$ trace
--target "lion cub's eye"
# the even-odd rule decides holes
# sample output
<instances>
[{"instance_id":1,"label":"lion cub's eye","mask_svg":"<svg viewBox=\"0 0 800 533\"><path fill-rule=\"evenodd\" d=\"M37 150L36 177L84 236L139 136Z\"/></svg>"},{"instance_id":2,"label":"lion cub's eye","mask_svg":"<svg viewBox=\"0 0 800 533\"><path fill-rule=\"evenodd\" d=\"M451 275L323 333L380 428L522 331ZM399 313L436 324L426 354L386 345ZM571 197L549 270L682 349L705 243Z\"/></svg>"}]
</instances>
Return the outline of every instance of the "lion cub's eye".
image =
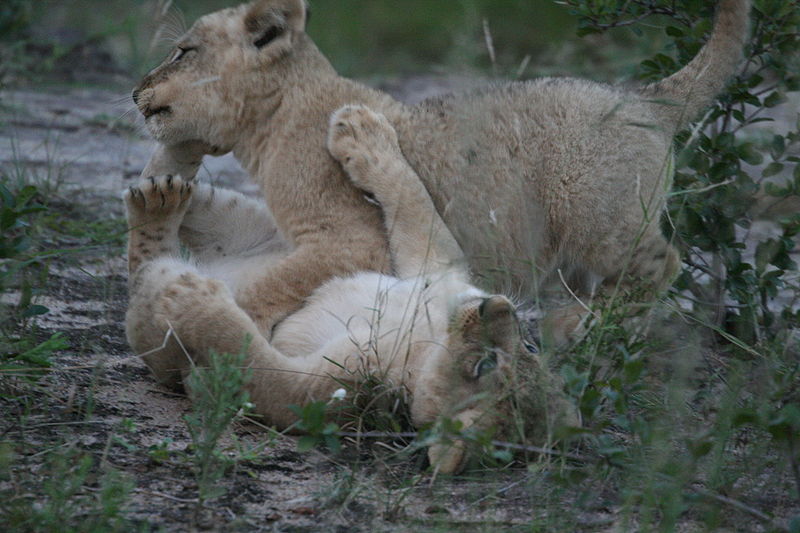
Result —
<instances>
[{"instance_id":1,"label":"lion cub's eye","mask_svg":"<svg viewBox=\"0 0 800 533\"><path fill-rule=\"evenodd\" d=\"M537 347L534 343L527 341L523 341L525 347L528 352L532 354L538 354L539 351Z\"/></svg>"},{"instance_id":2,"label":"lion cub's eye","mask_svg":"<svg viewBox=\"0 0 800 533\"><path fill-rule=\"evenodd\" d=\"M176 62L183 58L188 52L195 50L195 47L179 47L175 52L172 57L170 61L172 63Z\"/></svg>"},{"instance_id":3,"label":"lion cub's eye","mask_svg":"<svg viewBox=\"0 0 800 533\"><path fill-rule=\"evenodd\" d=\"M497 368L497 355L494 353L489 353L479 360L475 365L473 371L473 375L476 379L492 371Z\"/></svg>"}]
</instances>

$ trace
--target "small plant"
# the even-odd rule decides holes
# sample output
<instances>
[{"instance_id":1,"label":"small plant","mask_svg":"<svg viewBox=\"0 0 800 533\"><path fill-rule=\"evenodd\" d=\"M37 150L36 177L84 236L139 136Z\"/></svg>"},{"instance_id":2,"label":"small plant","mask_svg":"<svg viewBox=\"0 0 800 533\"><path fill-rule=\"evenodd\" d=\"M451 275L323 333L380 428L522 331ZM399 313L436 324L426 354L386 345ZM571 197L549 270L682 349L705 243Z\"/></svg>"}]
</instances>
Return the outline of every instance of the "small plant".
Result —
<instances>
[{"instance_id":1,"label":"small plant","mask_svg":"<svg viewBox=\"0 0 800 533\"><path fill-rule=\"evenodd\" d=\"M21 488L30 481L18 478L19 473L9 476L4 488L0 492L0 513L4 527L9 531L35 531L50 532L54 531L99 533L131 531L136 528L125 516L125 506L132 488L131 482L115 470L108 470L100 474L98 481L93 480L97 476L95 462L92 457L68 446L47 453L40 475L44 475L41 496L35 498L27 492L15 492L14 487ZM4 472L0 469L0 479L6 477ZM13 463L13 456L7 463L4 468Z\"/></svg>"},{"instance_id":2,"label":"small plant","mask_svg":"<svg viewBox=\"0 0 800 533\"><path fill-rule=\"evenodd\" d=\"M332 403L342 401L346 395L345 389L338 389L332 396L331 401L319 401L311 402L303 406L290 405L289 409L297 415L298 420L293 427L305 433L298 441L297 447L300 452L308 451L316 447L324 445L332 452L338 452L342 446L338 435L340 428L338 424L329 421L334 409L329 409Z\"/></svg>"},{"instance_id":3,"label":"small plant","mask_svg":"<svg viewBox=\"0 0 800 533\"><path fill-rule=\"evenodd\" d=\"M31 253L32 244L30 219L32 214L44 212L47 208L36 201L40 191L35 186L27 185L15 191L10 190L3 181L0 181L0 261L0 290L6 291L22 277L21 290L15 310L15 319L25 319L48 312L45 307L31 304L32 286L24 275L40 266L38 257ZM4 321L11 317L0 316L0 321Z\"/></svg>"},{"instance_id":4,"label":"small plant","mask_svg":"<svg viewBox=\"0 0 800 533\"><path fill-rule=\"evenodd\" d=\"M0 179L0 294L6 294L17 288L16 303L0 303L0 370L7 375L11 373L35 378L39 375L35 370L48 367L53 353L68 346L62 333L53 333L44 341L36 340L33 336L26 334L26 326L29 320L50 311L44 306L34 303L34 297L46 274L46 268L41 262L41 257L33 248L31 218L46 211L46 207L38 202L39 192L35 186L26 185L16 190L11 189Z\"/></svg>"},{"instance_id":5,"label":"small plant","mask_svg":"<svg viewBox=\"0 0 800 533\"><path fill-rule=\"evenodd\" d=\"M234 420L244 415L249 406L247 393L243 388L251 373L243 368L246 352L246 346L240 354L234 355L210 353L208 358L209 364L208 368L194 367L187 381L187 389L192 402L192 413L184 417L193 442L193 460L195 465L198 488L199 508L207 500L220 497L225 493L225 489L217 484L233 461L219 449L219 441Z\"/></svg>"}]
</instances>

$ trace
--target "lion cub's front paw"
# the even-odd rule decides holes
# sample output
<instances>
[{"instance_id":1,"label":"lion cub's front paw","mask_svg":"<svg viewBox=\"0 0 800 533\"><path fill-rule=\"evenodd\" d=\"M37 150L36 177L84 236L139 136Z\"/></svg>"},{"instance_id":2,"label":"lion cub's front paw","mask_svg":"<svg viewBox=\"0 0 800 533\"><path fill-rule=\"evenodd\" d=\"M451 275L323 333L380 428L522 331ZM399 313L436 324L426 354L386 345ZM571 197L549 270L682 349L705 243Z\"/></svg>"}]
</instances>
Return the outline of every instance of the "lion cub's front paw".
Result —
<instances>
[{"instance_id":1,"label":"lion cub's front paw","mask_svg":"<svg viewBox=\"0 0 800 533\"><path fill-rule=\"evenodd\" d=\"M347 105L333 113L330 123L328 141L328 148L333 157L337 159L348 173L350 178L357 186L370 190L370 177L376 173L380 166L402 157L395 129L384 116L360 105Z\"/></svg>"},{"instance_id":2,"label":"lion cub's front paw","mask_svg":"<svg viewBox=\"0 0 800 533\"><path fill-rule=\"evenodd\" d=\"M156 220L161 221L180 222L188 207L192 194L193 187L191 183L183 180L177 176L168 175L143 179L138 185L130 187L124 196L130 225Z\"/></svg>"}]
</instances>

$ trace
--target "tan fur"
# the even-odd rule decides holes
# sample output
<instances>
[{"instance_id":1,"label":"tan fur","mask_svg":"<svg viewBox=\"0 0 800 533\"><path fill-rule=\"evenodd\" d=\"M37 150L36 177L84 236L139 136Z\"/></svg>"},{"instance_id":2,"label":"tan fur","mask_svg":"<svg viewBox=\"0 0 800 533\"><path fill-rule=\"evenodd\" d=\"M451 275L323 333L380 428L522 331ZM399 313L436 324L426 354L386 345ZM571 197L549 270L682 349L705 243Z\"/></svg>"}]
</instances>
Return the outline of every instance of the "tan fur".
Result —
<instances>
[{"instance_id":1,"label":"tan fur","mask_svg":"<svg viewBox=\"0 0 800 533\"><path fill-rule=\"evenodd\" d=\"M409 107L367 87L338 76L305 33L304 0L259 0L202 17L177 44L188 52L172 56L147 76L133 95L152 135L163 144L143 174L176 173L192 178L203 154L232 151L261 186L276 222L295 250L280 264L264 270L234 296L254 319L266 334L279 319L297 308L313 289L332 277L363 269L388 271L386 245L377 208L364 200L325 149L328 116L344 104L359 103L381 112L396 128L403 154L419 175L482 287L534 297L543 282L557 280L559 271L578 293L588 295L591 277L603 278L606 287L642 282L652 297L668 285L680 265L676 251L662 236L657 223L669 188L672 135L712 100L735 70L747 29L749 0L721 0L712 37L694 61L675 75L640 90L627 90L582 80L545 78L526 82L504 83L489 90L434 99ZM271 36L274 40L259 48L253 44Z\"/></svg>"},{"instance_id":2,"label":"tan fur","mask_svg":"<svg viewBox=\"0 0 800 533\"><path fill-rule=\"evenodd\" d=\"M252 278L251 269L284 259L292 247L280 236L264 206L230 191L196 188L178 178L164 176L148 180L126 194L130 235L131 300L126 322L128 340L162 382L177 386L193 364L207 365L208 352L241 353L248 338L246 364L254 373L247 387L256 410L269 423L286 429L297 419L287 406L330 398L332 392L344 384L353 389L375 376L386 385L408 391L412 421L418 427L447 417L461 422L464 428L497 427L504 436L519 429L520 419L511 424L512 398L521 390L537 390L541 397L526 401L528 438L539 444L547 442L555 424L578 424L577 414L560 390L560 383L524 345L513 304L503 296L486 294L469 284L461 250L437 213L421 182L402 156L393 128L384 118L363 107L347 107L334 114L329 141L332 153L344 164L357 186L373 194L383 207L398 278L367 272L330 280L310 295L304 307L278 323L270 341L261 335L254 320L233 300L237 285ZM466 458L464 441L434 443L428 452L432 464L445 473L460 470ZM179 259L179 238L192 251L196 265Z\"/></svg>"}]
</instances>

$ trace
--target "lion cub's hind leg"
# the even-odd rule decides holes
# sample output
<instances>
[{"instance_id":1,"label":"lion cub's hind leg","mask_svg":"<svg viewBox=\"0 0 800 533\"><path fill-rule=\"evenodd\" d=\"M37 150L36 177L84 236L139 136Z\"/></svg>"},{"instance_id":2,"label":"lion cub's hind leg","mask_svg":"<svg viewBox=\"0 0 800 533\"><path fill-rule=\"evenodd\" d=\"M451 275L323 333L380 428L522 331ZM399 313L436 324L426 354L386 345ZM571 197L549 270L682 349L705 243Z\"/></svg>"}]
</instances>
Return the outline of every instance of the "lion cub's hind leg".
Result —
<instances>
[{"instance_id":1,"label":"lion cub's hind leg","mask_svg":"<svg viewBox=\"0 0 800 533\"><path fill-rule=\"evenodd\" d=\"M191 361L182 338L182 333L176 330L177 324L173 318L166 315L162 310L164 298L183 277L196 274L194 267L178 259L167 257L161 257L144 263L135 274L135 284L131 284L129 305L126 315L125 325L128 342L135 353L141 356L158 381L172 388L181 389L182 379L191 367Z\"/></svg>"},{"instance_id":2,"label":"lion cub's hind leg","mask_svg":"<svg viewBox=\"0 0 800 533\"><path fill-rule=\"evenodd\" d=\"M142 264L157 257L168 256L178 257L180 253L180 246L178 238L178 229L188 207L192 194L192 184L184 181L179 177L168 175L144 179L139 185L131 187L124 195L129 230L128 261L129 273L132 278Z\"/></svg>"}]
</instances>

